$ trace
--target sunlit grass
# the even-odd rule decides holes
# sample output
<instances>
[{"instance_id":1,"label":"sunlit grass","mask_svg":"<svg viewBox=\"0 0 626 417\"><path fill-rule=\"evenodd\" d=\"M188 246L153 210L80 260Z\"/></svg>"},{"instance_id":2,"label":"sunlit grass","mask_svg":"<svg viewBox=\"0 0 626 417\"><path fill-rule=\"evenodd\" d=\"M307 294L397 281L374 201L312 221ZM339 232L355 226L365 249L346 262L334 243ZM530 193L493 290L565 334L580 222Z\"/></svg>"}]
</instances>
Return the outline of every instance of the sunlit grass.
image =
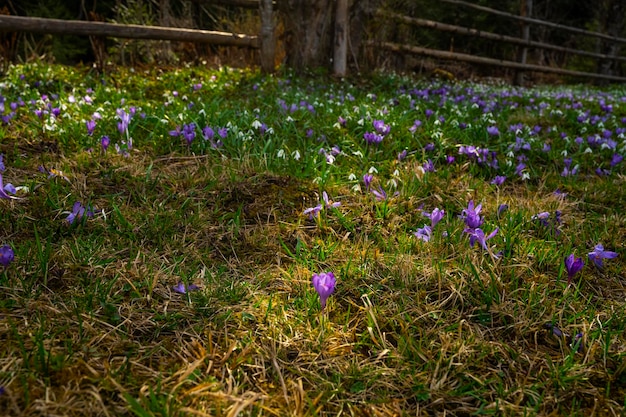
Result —
<instances>
[{"instance_id":1,"label":"sunlit grass","mask_svg":"<svg viewBox=\"0 0 626 417\"><path fill-rule=\"evenodd\" d=\"M520 89L425 80L383 74L344 82L279 75L267 78L251 71L191 69L167 72L122 69L102 75L76 68L28 65L12 67L0 83L5 119L0 129L0 152L4 161L3 182L16 186L15 199L0 199L1 245L9 245L16 257L0 273L0 368L0 408L13 415L354 415L547 415L619 414L624 406L625 304L623 245L625 235L623 162L617 160L626 152L626 92L618 86L603 92L584 87ZM469 244L473 229L465 221L470 200L482 205L480 229L486 234L498 230L484 247ZM323 311L311 279L321 272L333 272L338 282ZM596 269L586 256L599 243L619 255ZM424 240L414 234L432 222L425 214L437 209L446 212ZM570 253L584 260L585 266L569 280L564 260ZM566 157L579 167L575 175L563 176ZM365 133L381 134L382 143L366 143ZM501 185L492 183L497 175L507 176ZM101 147L104 134L111 140L107 149ZM86 121L96 121L90 136ZM186 137L193 122L195 136Z\"/></svg>"}]
</instances>

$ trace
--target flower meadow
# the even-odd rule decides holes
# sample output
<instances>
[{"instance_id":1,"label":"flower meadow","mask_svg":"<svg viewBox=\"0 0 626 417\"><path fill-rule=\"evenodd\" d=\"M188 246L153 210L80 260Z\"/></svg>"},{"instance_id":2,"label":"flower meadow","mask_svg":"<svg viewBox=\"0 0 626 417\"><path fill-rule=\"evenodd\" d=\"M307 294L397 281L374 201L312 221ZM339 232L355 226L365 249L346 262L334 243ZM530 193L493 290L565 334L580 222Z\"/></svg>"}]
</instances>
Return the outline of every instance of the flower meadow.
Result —
<instances>
[{"instance_id":1,"label":"flower meadow","mask_svg":"<svg viewBox=\"0 0 626 417\"><path fill-rule=\"evenodd\" d=\"M119 68L105 75L83 68L28 64L11 67L0 81L0 340L0 410L11 415L441 415L618 415L626 404L626 284L623 245L626 228L626 88L620 85L599 89L584 85L521 87L424 79L383 73L343 80L298 76L285 72L270 76L246 69L184 67L174 70Z\"/></svg>"}]
</instances>

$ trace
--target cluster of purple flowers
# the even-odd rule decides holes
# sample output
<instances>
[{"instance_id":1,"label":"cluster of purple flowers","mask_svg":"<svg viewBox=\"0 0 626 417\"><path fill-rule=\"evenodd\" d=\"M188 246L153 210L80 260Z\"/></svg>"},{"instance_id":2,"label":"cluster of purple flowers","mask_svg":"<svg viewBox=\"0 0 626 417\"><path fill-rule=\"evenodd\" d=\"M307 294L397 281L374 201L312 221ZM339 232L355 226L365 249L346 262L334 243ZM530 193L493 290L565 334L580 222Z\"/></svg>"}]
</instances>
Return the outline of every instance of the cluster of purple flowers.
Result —
<instances>
[{"instance_id":1,"label":"cluster of purple flowers","mask_svg":"<svg viewBox=\"0 0 626 417\"><path fill-rule=\"evenodd\" d=\"M430 225L425 224L422 228L418 228L414 234L417 238L422 240L426 242L430 241L435 226L442 220L445 215L445 211L436 207L431 213L423 212L421 213L432 221Z\"/></svg>"},{"instance_id":2,"label":"cluster of purple flowers","mask_svg":"<svg viewBox=\"0 0 626 417\"><path fill-rule=\"evenodd\" d=\"M215 139L216 133L214 129L210 126L206 126L202 129L202 133L204 140L209 142L211 147L215 149L223 146L222 139L226 138L228 134L228 128L222 127L217 129L217 136L220 136L217 140ZM169 136L175 137L182 136L189 148L196 137L196 124L192 122L190 123L179 126L169 132Z\"/></svg>"},{"instance_id":3,"label":"cluster of purple flowers","mask_svg":"<svg viewBox=\"0 0 626 417\"><path fill-rule=\"evenodd\" d=\"M312 220L318 217L323 208L327 209L336 208L340 206L342 202L335 202L329 199L327 192L323 190L322 197L322 203L316 206L308 208L304 210L303 214L308 216Z\"/></svg>"},{"instance_id":4,"label":"cluster of purple flowers","mask_svg":"<svg viewBox=\"0 0 626 417\"><path fill-rule=\"evenodd\" d=\"M364 138L367 144L373 145L377 145L381 143L386 136L390 133L391 129L390 125L385 124L383 120L373 120L374 132L367 132L364 134Z\"/></svg>"},{"instance_id":5,"label":"cluster of purple flowers","mask_svg":"<svg viewBox=\"0 0 626 417\"><path fill-rule=\"evenodd\" d=\"M482 148L471 145L461 145L459 148L459 154L467 156L471 160L476 161L479 165L497 169L499 168L499 165L497 157L497 153L486 148Z\"/></svg>"},{"instance_id":6,"label":"cluster of purple flowers","mask_svg":"<svg viewBox=\"0 0 626 417\"><path fill-rule=\"evenodd\" d=\"M488 250L487 241L495 236L499 230L498 228L494 229L490 234L486 235L485 234L481 227L484 222L484 220L480 213L482 209L482 204L474 205L474 201L470 200L467 208L462 211L461 217L464 221L466 226L463 232L468 234L470 238L470 246L474 246L477 242L484 250Z\"/></svg>"},{"instance_id":7,"label":"cluster of purple flowers","mask_svg":"<svg viewBox=\"0 0 626 417\"><path fill-rule=\"evenodd\" d=\"M85 207L80 201L76 201L73 206L72 210L67 216L66 220L71 226L75 221L79 221L85 216L89 218L94 217L94 210L89 206Z\"/></svg>"},{"instance_id":8,"label":"cluster of purple flowers","mask_svg":"<svg viewBox=\"0 0 626 417\"><path fill-rule=\"evenodd\" d=\"M10 183L4 184L3 182L3 178L2 174L5 170L4 159L4 155L0 154L0 199L16 199L15 195L17 191L14 185Z\"/></svg>"}]
</instances>

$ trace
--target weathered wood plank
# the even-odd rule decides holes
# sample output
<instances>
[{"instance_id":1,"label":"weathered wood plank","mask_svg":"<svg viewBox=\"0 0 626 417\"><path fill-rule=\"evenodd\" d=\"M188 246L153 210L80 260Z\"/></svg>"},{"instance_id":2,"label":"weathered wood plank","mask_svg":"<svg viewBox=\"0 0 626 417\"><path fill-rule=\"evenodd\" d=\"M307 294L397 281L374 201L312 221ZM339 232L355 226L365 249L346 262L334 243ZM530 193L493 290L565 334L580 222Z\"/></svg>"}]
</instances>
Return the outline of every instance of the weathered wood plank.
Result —
<instances>
[{"instance_id":1,"label":"weathered wood plank","mask_svg":"<svg viewBox=\"0 0 626 417\"><path fill-rule=\"evenodd\" d=\"M222 45L259 48L258 36L223 32L192 29L134 25L126 25L111 23L69 20L51 19L29 17L0 15L0 32L23 32L88 36L102 36L118 38L144 39L207 43Z\"/></svg>"}]
</instances>

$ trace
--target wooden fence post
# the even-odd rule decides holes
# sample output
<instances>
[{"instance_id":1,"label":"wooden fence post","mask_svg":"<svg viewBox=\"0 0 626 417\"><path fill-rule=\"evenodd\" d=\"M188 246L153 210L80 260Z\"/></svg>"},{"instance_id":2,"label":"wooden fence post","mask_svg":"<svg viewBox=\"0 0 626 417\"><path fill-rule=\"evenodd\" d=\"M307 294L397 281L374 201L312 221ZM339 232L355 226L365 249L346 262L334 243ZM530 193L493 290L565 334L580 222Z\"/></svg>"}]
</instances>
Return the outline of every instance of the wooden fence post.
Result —
<instances>
[{"instance_id":1,"label":"wooden fence post","mask_svg":"<svg viewBox=\"0 0 626 417\"><path fill-rule=\"evenodd\" d=\"M347 48L349 32L348 5L348 0L336 0L335 29L333 65L334 76L343 77L346 75L347 65Z\"/></svg>"},{"instance_id":2,"label":"wooden fence post","mask_svg":"<svg viewBox=\"0 0 626 417\"><path fill-rule=\"evenodd\" d=\"M276 44L275 37L273 12L272 6L273 0L261 0L260 3L261 27L260 36L260 52L261 68L264 73L273 73L275 69L275 50Z\"/></svg>"},{"instance_id":3,"label":"wooden fence post","mask_svg":"<svg viewBox=\"0 0 626 417\"><path fill-rule=\"evenodd\" d=\"M532 14L532 7L533 3L532 0L521 0L521 11L520 15L523 17L530 17ZM530 23L526 22L522 22L522 39L527 42L531 41L530 40ZM515 76L514 84L522 86L524 84L524 72L521 70L517 70ZM528 49L525 45L521 50L521 52L519 55L519 62L522 64L526 64L528 51Z\"/></svg>"}]
</instances>

